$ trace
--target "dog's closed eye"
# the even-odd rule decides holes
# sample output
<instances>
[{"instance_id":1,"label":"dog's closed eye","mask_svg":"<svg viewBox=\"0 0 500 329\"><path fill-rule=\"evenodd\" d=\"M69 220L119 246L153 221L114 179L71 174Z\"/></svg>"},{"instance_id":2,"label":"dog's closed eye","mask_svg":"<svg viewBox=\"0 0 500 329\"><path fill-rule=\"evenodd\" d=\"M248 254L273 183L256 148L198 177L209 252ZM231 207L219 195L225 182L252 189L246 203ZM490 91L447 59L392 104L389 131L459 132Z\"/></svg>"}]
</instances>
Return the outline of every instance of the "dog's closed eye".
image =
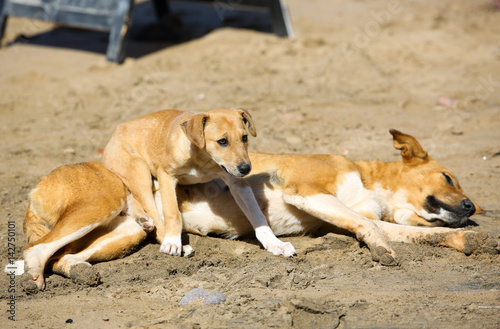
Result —
<instances>
[{"instance_id":1,"label":"dog's closed eye","mask_svg":"<svg viewBox=\"0 0 500 329\"><path fill-rule=\"evenodd\" d=\"M442 173L446 180L448 184L449 185L453 187L454 187L454 183L451 177L445 173Z\"/></svg>"}]
</instances>

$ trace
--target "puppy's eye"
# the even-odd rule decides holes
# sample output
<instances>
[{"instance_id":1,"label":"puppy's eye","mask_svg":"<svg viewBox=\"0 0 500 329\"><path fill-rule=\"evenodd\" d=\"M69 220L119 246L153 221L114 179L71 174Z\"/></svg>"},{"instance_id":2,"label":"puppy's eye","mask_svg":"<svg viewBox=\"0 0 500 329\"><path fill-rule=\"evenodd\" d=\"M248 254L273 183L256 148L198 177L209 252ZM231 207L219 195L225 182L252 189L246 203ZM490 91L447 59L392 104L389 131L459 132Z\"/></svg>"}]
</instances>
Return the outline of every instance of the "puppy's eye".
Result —
<instances>
[{"instance_id":1,"label":"puppy's eye","mask_svg":"<svg viewBox=\"0 0 500 329\"><path fill-rule=\"evenodd\" d=\"M443 175L445 178L448 184L449 185L453 187L454 185L453 181L451 177L445 173L443 173Z\"/></svg>"},{"instance_id":2,"label":"puppy's eye","mask_svg":"<svg viewBox=\"0 0 500 329\"><path fill-rule=\"evenodd\" d=\"M220 139L216 142L221 146L226 147L228 144L228 140L224 138Z\"/></svg>"},{"instance_id":3,"label":"puppy's eye","mask_svg":"<svg viewBox=\"0 0 500 329\"><path fill-rule=\"evenodd\" d=\"M248 138L248 136L247 135L243 135L242 138L242 140L245 144L247 142Z\"/></svg>"}]
</instances>

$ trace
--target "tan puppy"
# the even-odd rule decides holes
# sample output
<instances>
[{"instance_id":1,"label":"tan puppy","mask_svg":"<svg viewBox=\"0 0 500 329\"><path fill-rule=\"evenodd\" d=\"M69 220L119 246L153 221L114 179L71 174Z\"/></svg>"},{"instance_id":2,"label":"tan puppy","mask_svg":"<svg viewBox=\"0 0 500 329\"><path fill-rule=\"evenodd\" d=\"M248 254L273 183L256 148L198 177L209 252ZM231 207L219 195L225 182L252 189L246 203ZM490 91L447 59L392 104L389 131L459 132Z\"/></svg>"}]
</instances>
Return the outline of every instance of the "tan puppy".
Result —
<instances>
[{"instance_id":1,"label":"tan puppy","mask_svg":"<svg viewBox=\"0 0 500 329\"><path fill-rule=\"evenodd\" d=\"M123 181L146 212L154 221L156 228L156 237L161 244L160 251L173 255L181 255L181 243L182 221L177 205L177 200L175 191L177 184L191 184L207 182L215 178L220 178L226 183L235 199L254 228L257 238L267 250L277 255L291 256L296 252L290 243L284 243L277 239L269 227L246 181L239 179L251 172L251 165L247 150L248 132L255 137L256 132L251 115L245 110L216 110L205 113L195 113L172 110L166 110L150 114L122 124L116 129L103 154L103 164ZM161 196L162 213L164 221L160 220L160 215L156 208L152 192L152 176L158 180Z\"/></svg>"},{"instance_id":2,"label":"tan puppy","mask_svg":"<svg viewBox=\"0 0 500 329\"><path fill-rule=\"evenodd\" d=\"M271 227L277 235L299 235L337 227L353 233L370 248L374 260L386 265L398 264L396 255L389 245L391 241L449 246L468 254L481 247L495 248L496 242L483 234L456 228L407 226L395 223L432 226L464 226L468 217L481 210L464 195L456 178L450 171L431 159L414 138L393 130L394 146L401 150L403 161L390 162L368 161L354 162L343 157L331 155L277 155L250 153L255 172L246 180L251 187ZM27 283L27 289L35 291L43 287L43 269L49 257L53 260L52 270L81 283L80 277L99 277L89 263L114 259L126 255L147 236L151 224L141 219L144 215L120 180L98 162L63 166L42 179L30 195L30 204L25 217L24 230L29 242L23 254L32 278ZM204 235L213 233L232 238L253 234L253 229L222 180L215 180L208 183L177 187L178 207L182 213L184 231ZM155 195L157 206L162 207L159 192ZM86 271L94 275L78 275Z\"/></svg>"}]
</instances>

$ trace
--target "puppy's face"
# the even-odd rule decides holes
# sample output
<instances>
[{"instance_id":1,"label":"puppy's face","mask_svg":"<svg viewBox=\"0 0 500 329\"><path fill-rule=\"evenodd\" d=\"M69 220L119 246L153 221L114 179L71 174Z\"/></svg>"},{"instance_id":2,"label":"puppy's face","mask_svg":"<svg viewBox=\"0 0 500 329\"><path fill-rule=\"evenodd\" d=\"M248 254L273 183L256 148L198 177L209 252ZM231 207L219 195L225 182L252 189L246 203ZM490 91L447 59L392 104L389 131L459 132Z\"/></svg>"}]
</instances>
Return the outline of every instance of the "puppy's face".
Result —
<instances>
[{"instance_id":1,"label":"puppy's face","mask_svg":"<svg viewBox=\"0 0 500 329\"><path fill-rule=\"evenodd\" d=\"M241 110L219 110L209 112L209 116L206 123L205 130L205 137L206 151L219 166L228 173L236 177L242 177L247 175L251 170L251 165L247 149L248 145L249 133L247 126L248 121Z\"/></svg>"},{"instance_id":2,"label":"puppy's face","mask_svg":"<svg viewBox=\"0 0 500 329\"><path fill-rule=\"evenodd\" d=\"M256 136L256 133L251 115L246 110L240 109L235 109L231 110L214 110L204 114L198 114L190 121L183 124L184 131L190 140L199 148L205 151L212 159L216 163L225 171L229 174L236 177L245 177L251 170L251 165L247 150L248 144L249 134Z\"/></svg>"},{"instance_id":3,"label":"puppy's face","mask_svg":"<svg viewBox=\"0 0 500 329\"><path fill-rule=\"evenodd\" d=\"M400 174L398 185L405 191L406 200L411 206L406 208L415 212L406 220L406 224L425 226L439 226L460 227L465 226L468 218L476 213L483 212L464 193L455 175L449 170L430 157L415 138L395 130L391 130L394 140L395 149L401 150L404 165L403 170Z\"/></svg>"}]
</instances>

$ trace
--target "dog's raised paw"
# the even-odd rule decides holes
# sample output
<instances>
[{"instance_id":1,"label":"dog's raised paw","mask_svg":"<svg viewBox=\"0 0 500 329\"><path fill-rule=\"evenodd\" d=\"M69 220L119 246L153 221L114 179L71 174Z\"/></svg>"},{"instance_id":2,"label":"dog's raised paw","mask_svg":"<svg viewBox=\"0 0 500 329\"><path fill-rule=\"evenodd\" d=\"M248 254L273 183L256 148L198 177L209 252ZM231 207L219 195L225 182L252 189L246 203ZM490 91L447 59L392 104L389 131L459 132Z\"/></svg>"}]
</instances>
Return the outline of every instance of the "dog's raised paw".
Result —
<instances>
[{"instance_id":1,"label":"dog's raised paw","mask_svg":"<svg viewBox=\"0 0 500 329\"><path fill-rule=\"evenodd\" d=\"M101 282L101 277L97 270L94 267L87 263L80 263L71 266L70 271L70 277L74 283L82 285L93 286L98 286Z\"/></svg>"}]
</instances>

